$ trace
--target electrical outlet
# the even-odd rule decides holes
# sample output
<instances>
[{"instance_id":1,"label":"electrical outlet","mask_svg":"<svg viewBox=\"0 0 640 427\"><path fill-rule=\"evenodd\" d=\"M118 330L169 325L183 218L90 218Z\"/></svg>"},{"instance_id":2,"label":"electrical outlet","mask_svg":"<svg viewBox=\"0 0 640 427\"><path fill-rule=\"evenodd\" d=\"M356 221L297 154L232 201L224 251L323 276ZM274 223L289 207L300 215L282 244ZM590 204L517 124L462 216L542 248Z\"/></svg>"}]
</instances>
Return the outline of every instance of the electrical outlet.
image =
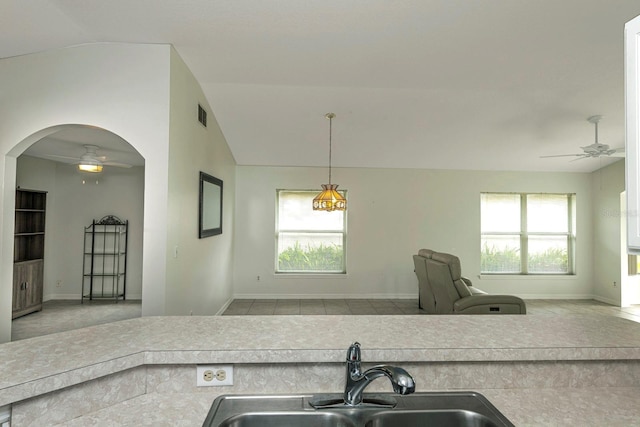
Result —
<instances>
[{"instance_id":1,"label":"electrical outlet","mask_svg":"<svg viewBox=\"0 0 640 427\"><path fill-rule=\"evenodd\" d=\"M220 386L233 385L233 366L231 365L218 366L204 365L197 365L197 386Z\"/></svg>"},{"instance_id":2,"label":"electrical outlet","mask_svg":"<svg viewBox=\"0 0 640 427\"><path fill-rule=\"evenodd\" d=\"M62 280L57 280L56 283L56 287L59 288L60 288L62 284Z\"/></svg>"}]
</instances>

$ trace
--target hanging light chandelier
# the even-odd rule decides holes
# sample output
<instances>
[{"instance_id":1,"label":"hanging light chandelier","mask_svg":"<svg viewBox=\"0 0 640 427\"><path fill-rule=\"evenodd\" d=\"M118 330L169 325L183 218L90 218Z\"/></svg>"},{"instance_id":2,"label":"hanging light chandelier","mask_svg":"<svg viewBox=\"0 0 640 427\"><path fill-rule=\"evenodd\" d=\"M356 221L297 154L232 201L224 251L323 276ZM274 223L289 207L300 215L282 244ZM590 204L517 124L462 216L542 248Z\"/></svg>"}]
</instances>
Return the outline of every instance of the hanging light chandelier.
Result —
<instances>
[{"instance_id":1,"label":"hanging light chandelier","mask_svg":"<svg viewBox=\"0 0 640 427\"><path fill-rule=\"evenodd\" d=\"M332 132L332 119L336 117L334 113L326 113L325 118L329 119L329 184L321 184L322 190L313 200L313 210L328 211L340 210L342 211L346 210L346 200L337 190L338 185L331 183L331 166Z\"/></svg>"}]
</instances>

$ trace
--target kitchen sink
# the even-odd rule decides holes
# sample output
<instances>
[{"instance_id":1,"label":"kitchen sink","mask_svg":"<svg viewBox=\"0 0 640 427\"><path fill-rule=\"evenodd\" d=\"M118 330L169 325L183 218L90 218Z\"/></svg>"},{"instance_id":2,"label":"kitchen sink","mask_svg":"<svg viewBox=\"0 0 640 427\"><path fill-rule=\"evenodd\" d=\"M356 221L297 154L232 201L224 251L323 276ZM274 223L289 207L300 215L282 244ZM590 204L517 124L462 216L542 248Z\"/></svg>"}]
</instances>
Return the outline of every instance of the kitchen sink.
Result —
<instances>
[{"instance_id":1,"label":"kitchen sink","mask_svg":"<svg viewBox=\"0 0 640 427\"><path fill-rule=\"evenodd\" d=\"M490 427L501 426L505 424L498 424L486 416L473 411L461 410L417 410L413 411L391 411L379 413L372 416L370 420L366 422L365 427L417 426L457 426Z\"/></svg>"},{"instance_id":2,"label":"kitchen sink","mask_svg":"<svg viewBox=\"0 0 640 427\"><path fill-rule=\"evenodd\" d=\"M355 406L345 405L338 394L313 395L309 394L291 395L226 395L218 397L213 403L202 427L291 427L295 426L312 427L348 427L429 426L508 427L514 425L482 395L475 392L426 392L407 395L385 394L365 394L362 404ZM318 406L316 402L323 402L323 406Z\"/></svg>"},{"instance_id":3,"label":"kitchen sink","mask_svg":"<svg viewBox=\"0 0 640 427\"><path fill-rule=\"evenodd\" d=\"M289 412L252 412L243 414L235 415L222 421L218 426L221 427L272 427L295 426L334 427L357 427L348 416L334 412L316 411L317 412L293 411ZM217 424L204 424L213 426Z\"/></svg>"}]
</instances>

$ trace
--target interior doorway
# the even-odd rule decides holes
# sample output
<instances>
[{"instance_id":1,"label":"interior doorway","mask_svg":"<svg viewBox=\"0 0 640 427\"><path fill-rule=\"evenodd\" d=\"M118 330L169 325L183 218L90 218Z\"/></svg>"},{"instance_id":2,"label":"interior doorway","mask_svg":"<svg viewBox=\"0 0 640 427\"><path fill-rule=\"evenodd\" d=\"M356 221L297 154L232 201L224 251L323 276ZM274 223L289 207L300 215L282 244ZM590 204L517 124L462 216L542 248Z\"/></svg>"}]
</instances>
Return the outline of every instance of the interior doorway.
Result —
<instances>
[{"instance_id":1,"label":"interior doorway","mask_svg":"<svg viewBox=\"0 0 640 427\"><path fill-rule=\"evenodd\" d=\"M621 307L627 307L640 304L640 257L636 255L627 255L627 215L629 215L626 208L626 192L623 191L620 195L620 222L620 226L621 234L620 238L621 246L620 250L621 256L621 284L620 288L621 296Z\"/></svg>"},{"instance_id":2,"label":"interior doorway","mask_svg":"<svg viewBox=\"0 0 640 427\"><path fill-rule=\"evenodd\" d=\"M47 135L26 148L17 158L16 171L16 187L47 192L43 284L42 295L45 310L49 306L48 323L56 312L63 316L60 306L80 304L82 295L84 228L94 221L110 214L129 220L129 247L127 253L127 277L126 300L140 303L142 299L142 239L144 227L144 176L145 160L128 142L108 130L85 125L60 125L46 131ZM101 171L93 173L79 171L78 164L91 161L101 166ZM118 319L118 304L110 303L114 305L104 312L108 318ZM124 306L120 301L120 309L131 312L131 305ZM33 313L32 318L36 324L38 313ZM87 326L80 322L74 322L79 327ZM98 305L104 306L105 300Z\"/></svg>"}]
</instances>

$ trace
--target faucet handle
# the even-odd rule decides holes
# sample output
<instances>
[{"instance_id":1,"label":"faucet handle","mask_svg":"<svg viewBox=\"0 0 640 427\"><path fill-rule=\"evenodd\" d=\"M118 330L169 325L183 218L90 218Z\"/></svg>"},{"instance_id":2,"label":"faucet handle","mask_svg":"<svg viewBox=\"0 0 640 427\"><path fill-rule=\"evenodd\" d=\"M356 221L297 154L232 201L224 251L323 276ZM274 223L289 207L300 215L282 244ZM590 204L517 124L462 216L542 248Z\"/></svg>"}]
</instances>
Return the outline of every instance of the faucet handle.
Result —
<instances>
[{"instance_id":1,"label":"faucet handle","mask_svg":"<svg viewBox=\"0 0 640 427\"><path fill-rule=\"evenodd\" d=\"M361 356L360 343L356 342L354 342L349 348L347 352L347 362L357 362L361 361Z\"/></svg>"}]
</instances>

